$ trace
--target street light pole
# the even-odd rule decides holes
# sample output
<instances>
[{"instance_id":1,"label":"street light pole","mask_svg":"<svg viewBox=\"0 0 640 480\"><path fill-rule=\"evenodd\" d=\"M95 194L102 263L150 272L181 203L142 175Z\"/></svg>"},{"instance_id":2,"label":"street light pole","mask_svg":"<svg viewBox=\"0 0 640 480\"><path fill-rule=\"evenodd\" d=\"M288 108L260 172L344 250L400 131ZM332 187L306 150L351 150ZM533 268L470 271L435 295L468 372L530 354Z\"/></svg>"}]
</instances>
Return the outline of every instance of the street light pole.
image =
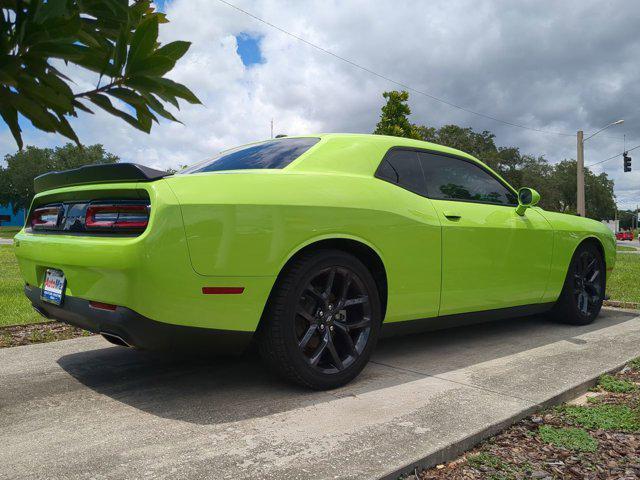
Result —
<instances>
[{"instance_id":1,"label":"street light pole","mask_svg":"<svg viewBox=\"0 0 640 480\"><path fill-rule=\"evenodd\" d=\"M577 204L576 202L578 216L586 217L585 198L584 167L584 142L606 129L612 126L624 123L624 120L620 119L607 125L584 139L584 134L582 130L577 131Z\"/></svg>"},{"instance_id":2,"label":"street light pole","mask_svg":"<svg viewBox=\"0 0 640 480\"><path fill-rule=\"evenodd\" d=\"M586 213L585 205L584 164L584 139L583 131L581 130L577 132L577 212L579 216L585 217Z\"/></svg>"}]
</instances>

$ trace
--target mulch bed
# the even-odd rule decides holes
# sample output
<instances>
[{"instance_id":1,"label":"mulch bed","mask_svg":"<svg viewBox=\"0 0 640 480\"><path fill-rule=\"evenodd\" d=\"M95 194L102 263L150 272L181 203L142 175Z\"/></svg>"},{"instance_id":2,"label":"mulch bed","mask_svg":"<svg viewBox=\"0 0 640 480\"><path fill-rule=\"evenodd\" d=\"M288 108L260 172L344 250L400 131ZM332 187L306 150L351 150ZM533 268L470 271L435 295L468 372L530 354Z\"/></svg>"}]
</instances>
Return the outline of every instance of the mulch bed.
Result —
<instances>
[{"instance_id":1,"label":"mulch bed","mask_svg":"<svg viewBox=\"0 0 640 480\"><path fill-rule=\"evenodd\" d=\"M90 332L56 321L46 321L46 322L0 327L0 348L11 347L62 340L85 336L92 335Z\"/></svg>"},{"instance_id":2,"label":"mulch bed","mask_svg":"<svg viewBox=\"0 0 640 480\"><path fill-rule=\"evenodd\" d=\"M532 416L516 424L453 461L430 469L416 472L419 480L465 480L552 479L640 479L640 360L635 360L613 378L620 380L626 380L636 384L635 390L625 393L604 392L602 387L595 387L592 399L583 401L577 408L590 412L592 408L603 405L627 407L636 415L635 425L625 431L583 428L570 417L564 414L564 407L553 408ZM579 429L589 442L596 443L591 451L559 447L543 441L540 434L541 429ZM410 475L405 479L415 479L417 475Z\"/></svg>"}]
</instances>

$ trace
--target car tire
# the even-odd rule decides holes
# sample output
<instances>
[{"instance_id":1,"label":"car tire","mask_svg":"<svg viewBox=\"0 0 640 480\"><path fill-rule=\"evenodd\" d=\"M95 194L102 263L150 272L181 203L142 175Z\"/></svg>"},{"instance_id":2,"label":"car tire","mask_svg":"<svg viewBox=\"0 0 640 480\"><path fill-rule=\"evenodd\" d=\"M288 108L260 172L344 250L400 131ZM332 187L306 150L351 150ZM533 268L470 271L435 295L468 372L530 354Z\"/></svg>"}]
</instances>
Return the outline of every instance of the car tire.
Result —
<instances>
[{"instance_id":1,"label":"car tire","mask_svg":"<svg viewBox=\"0 0 640 480\"><path fill-rule=\"evenodd\" d=\"M561 295L555 305L553 311L554 316L559 322L575 325L586 325L592 323L599 314L604 299L606 283L606 272L604 259L598 248L593 243L583 243L576 250L571 260Z\"/></svg>"},{"instance_id":2,"label":"car tire","mask_svg":"<svg viewBox=\"0 0 640 480\"><path fill-rule=\"evenodd\" d=\"M288 265L279 277L266 307L258 334L258 347L261 356L274 372L288 380L312 389L323 390L335 388L347 383L356 377L366 365L377 342L382 322L381 305L375 280L368 268L354 256L339 250L324 249L303 254Z\"/></svg>"}]
</instances>

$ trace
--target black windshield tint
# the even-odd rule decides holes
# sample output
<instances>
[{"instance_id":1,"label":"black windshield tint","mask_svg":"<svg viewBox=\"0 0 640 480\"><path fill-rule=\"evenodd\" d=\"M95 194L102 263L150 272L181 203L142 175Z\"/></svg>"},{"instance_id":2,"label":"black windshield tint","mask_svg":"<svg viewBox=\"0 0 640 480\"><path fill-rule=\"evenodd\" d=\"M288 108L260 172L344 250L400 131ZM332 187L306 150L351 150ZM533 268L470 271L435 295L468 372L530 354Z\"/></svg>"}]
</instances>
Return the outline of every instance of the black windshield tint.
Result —
<instances>
[{"instance_id":1,"label":"black windshield tint","mask_svg":"<svg viewBox=\"0 0 640 480\"><path fill-rule=\"evenodd\" d=\"M284 168L318 142L320 138L292 138L268 141L227 151L212 159L189 168L179 173L186 174L230 170L257 169L279 169Z\"/></svg>"}]
</instances>

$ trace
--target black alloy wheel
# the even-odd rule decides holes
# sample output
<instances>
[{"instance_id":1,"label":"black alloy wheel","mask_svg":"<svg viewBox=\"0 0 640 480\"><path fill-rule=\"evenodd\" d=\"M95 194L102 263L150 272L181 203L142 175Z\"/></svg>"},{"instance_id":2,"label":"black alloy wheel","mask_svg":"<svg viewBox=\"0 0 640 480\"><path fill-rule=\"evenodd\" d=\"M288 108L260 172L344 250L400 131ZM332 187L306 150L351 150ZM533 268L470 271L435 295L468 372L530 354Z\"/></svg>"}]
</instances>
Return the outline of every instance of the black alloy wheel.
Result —
<instances>
[{"instance_id":1,"label":"black alloy wheel","mask_svg":"<svg viewBox=\"0 0 640 480\"><path fill-rule=\"evenodd\" d=\"M326 249L306 253L291 261L280 275L269 300L258 333L258 344L261 355L274 371L287 379L314 389L328 389L340 386L355 378L365 366L376 344L382 321L381 305L376 282L371 272L358 258L344 251Z\"/></svg>"},{"instance_id":2,"label":"black alloy wheel","mask_svg":"<svg viewBox=\"0 0 640 480\"><path fill-rule=\"evenodd\" d=\"M574 265L574 296L578 310L585 316L590 315L599 310L601 305L603 296L601 279L604 274L601 270L601 263L596 255L591 250L583 250L579 255Z\"/></svg>"},{"instance_id":3,"label":"black alloy wheel","mask_svg":"<svg viewBox=\"0 0 640 480\"><path fill-rule=\"evenodd\" d=\"M299 300L296 315L295 329L299 348L311 367L325 374L333 374L344 370L354 363L364 350L370 334L372 318L370 301L363 282L356 273L346 267L333 266L318 272L306 285Z\"/></svg>"},{"instance_id":4,"label":"black alloy wheel","mask_svg":"<svg viewBox=\"0 0 640 480\"><path fill-rule=\"evenodd\" d=\"M606 285L606 273L604 260L597 246L592 243L582 243L577 249L573 255L561 294L552 312L557 320L566 323L577 325L585 325L591 323L598 315L603 303Z\"/></svg>"}]
</instances>

